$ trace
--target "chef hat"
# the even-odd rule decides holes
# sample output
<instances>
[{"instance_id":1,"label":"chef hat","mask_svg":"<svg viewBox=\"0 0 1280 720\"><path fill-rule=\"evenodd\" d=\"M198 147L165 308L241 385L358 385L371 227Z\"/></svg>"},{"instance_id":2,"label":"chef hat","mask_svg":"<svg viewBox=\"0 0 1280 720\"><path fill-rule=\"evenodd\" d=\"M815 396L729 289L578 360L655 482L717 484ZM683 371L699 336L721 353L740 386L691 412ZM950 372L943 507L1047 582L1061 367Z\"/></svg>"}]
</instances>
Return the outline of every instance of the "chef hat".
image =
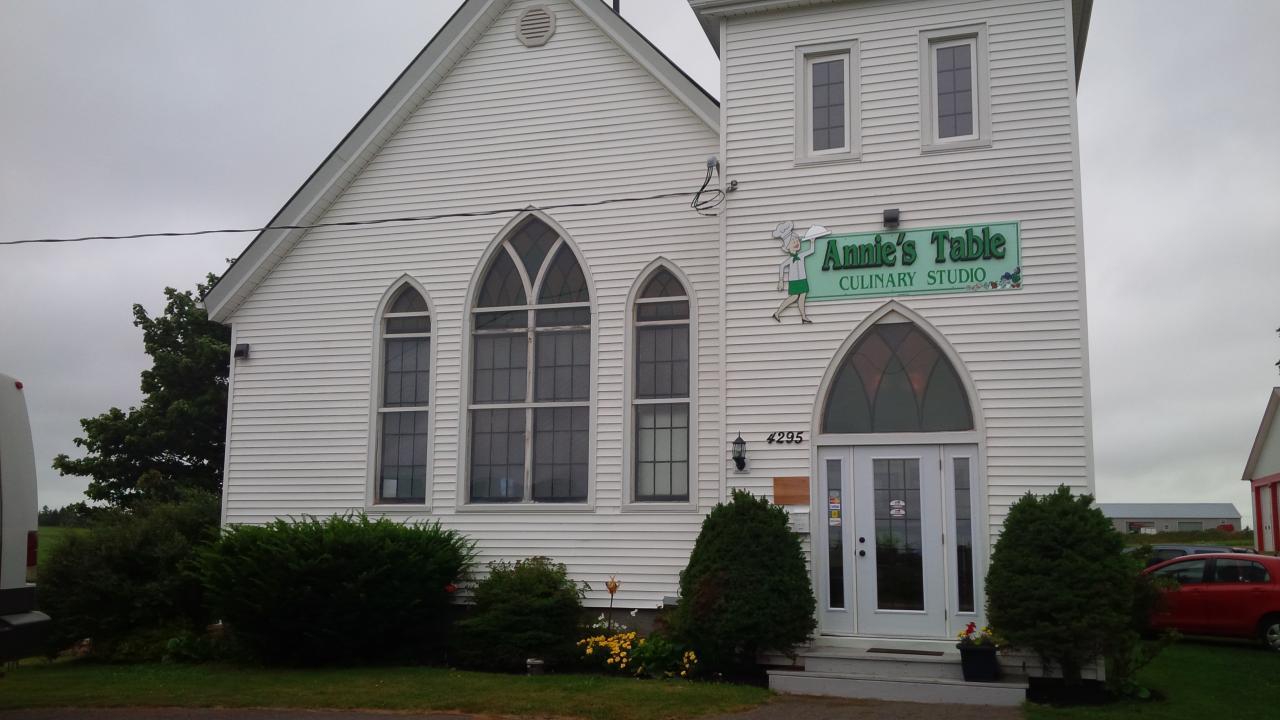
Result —
<instances>
[{"instance_id":1,"label":"chef hat","mask_svg":"<svg viewBox=\"0 0 1280 720\"><path fill-rule=\"evenodd\" d=\"M789 239L793 232L794 224L790 221L785 221L778 224L775 228L772 234L773 238L785 241Z\"/></svg>"}]
</instances>

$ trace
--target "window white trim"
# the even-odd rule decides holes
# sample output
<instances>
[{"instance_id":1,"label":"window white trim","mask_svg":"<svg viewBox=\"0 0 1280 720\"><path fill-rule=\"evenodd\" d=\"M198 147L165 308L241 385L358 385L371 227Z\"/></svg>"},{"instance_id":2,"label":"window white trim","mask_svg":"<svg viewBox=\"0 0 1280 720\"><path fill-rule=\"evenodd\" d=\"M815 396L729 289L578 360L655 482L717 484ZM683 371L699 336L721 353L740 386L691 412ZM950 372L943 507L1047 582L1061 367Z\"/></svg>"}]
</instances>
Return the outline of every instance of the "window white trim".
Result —
<instances>
[{"instance_id":1,"label":"window white trim","mask_svg":"<svg viewBox=\"0 0 1280 720\"><path fill-rule=\"evenodd\" d=\"M407 285L415 289L427 303L427 313L431 319L432 333L396 334L395 338L432 337L436 328L436 312L431 297L421 283L408 274L404 274L391 283L377 304L373 318L373 337L370 372L371 385L370 396L369 434L365 504L366 510L382 513L397 513L420 514L431 511L433 484L435 425L438 415L435 410L438 342L430 342L430 365L427 406L383 408L384 379L383 356L386 337L384 330L385 318L421 315L421 313L388 313L387 308L401 289ZM428 415L428 432L427 436L425 496L423 503L378 503L382 446L381 417L386 412L427 411Z\"/></svg>"},{"instance_id":2,"label":"window white trim","mask_svg":"<svg viewBox=\"0 0 1280 720\"><path fill-rule=\"evenodd\" d=\"M921 148L924 153L984 147L991 145L991 133L988 48L986 24L978 24L962 27L920 31L919 39L920 119ZM973 114L973 133L966 136L939 138L937 124L936 49L968 44L971 48L971 67Z\"/></svg>"},{"instance_id":3,"label":"window white trim","mask_svg":"<svg viewBox=\"0 0 1280 720\"><path fill-rule=\"evenodd\" d=\"M600 324L596 309L597 290L589 264L564 227L541 210L528 210L511 219L489 242L474 270L467 291L463 311L458 400L459 404L455 506L459 512L527 512L568 513L594 511L596 500L596 457L598 401L597 383ZM542 310L587 307L591 309L590 399L586 404L588 412L587 498L579 502L541 502L526 500L518 502L472 503L470 499L471 441L470 422L472 409L503 409L497 404L471 405L473 366L473 339L478 333L474 329L474 316L480 312L515 311L537 309L536 295L527 298L533 305L504 308L476 306L481 286L498 252L505 252L506 242L530 216L540 220L557 233L556 249L562 242L573 253L581 268L590 298L587 303L567 303L543 306ZM528 278L517 252L510 255L522 279L528 282L526 291L538 278ZM526 436L526 466L532 468L532 429ZM540 407L581 406L585 403L576 401L564 403L535 403ZM554 258L550 250L546 258ZM533 492L530 481L528 491Z\"/></svg>"},{"instance_id":4,"label":"window white trim","mask_svg":"<svg viewBox=\"0 0 1280 720\"><path fill-rule=\"evenodd\" d=\"M858 160L861 152L861 137L860 66L857 40L799 46L795 47L794 116L795 153L794 157L796 165ZM824 150L813 150L811 101L812 87L812 67L815 62L823 62L838 58L844 60L845 82L845 143L843 147Z\"/></svg>"},{"instance_id":5,"label":"window white trim","mask_svg":"<svg viewBox=\"0 0 1280 720\"><path fill-rule=\"evenodd\" d=\"M701 479L699 471L698 372L699 355L698 308L694 287L687 276L676 264L664 257L658 257L643 268L635 279L627 297L624 313L623 373L622 512L697 512ZM649 403L669 403L670 399L640 399L635 397L635 370L636 336L635 309L638 303L670 301L674 298L642 299L638 297L647 282L657 269L666 269L683 285L689 305L689 393L687 401L689 408L689 498L685 501L636 501L635 482L635 405ZM685 324L685 321L674 321L670 324ZM658 325L659 321L645 324Z\"/></svg>"}]
</instances>

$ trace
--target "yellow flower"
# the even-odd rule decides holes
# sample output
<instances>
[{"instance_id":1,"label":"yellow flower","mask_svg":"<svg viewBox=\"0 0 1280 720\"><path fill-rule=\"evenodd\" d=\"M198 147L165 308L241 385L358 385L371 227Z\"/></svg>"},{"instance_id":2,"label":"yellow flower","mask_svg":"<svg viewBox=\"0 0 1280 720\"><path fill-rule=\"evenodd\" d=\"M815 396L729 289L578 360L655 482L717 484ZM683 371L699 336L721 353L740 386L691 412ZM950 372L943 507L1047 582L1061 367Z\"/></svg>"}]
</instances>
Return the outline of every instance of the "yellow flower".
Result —
<instances>
[{"instance_id":1,"label":"yellow flower","mask_svg":"<svg viewBox=\"0 0 1280 720\"><path fill-rule=\"evenodd\" d=\"M680 676L683 677L687 677L687 671L683 670L680 672Z\"/></svg>"},{"instance_id":2,"label":"yellow flower","mask_svg":"<svg viewBox=\"0 0 1280 720\"><path fill-rule=\"evenodd\" d=\"M585 651L585 655L590 655L594 652L592 647L588 646Z\"/></svg>"}]
</instances>

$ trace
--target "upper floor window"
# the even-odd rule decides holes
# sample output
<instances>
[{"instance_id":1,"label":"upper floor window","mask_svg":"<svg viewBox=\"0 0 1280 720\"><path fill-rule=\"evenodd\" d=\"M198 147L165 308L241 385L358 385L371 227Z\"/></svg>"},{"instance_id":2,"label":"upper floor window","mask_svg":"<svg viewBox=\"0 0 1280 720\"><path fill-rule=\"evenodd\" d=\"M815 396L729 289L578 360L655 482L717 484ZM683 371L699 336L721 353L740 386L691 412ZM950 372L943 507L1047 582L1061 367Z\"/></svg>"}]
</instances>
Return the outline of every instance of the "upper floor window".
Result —
<instances>
[{"instance_id":1,"label":"upper floor window","mask_svg":"<svg viewBox=\"0 0 1280 720\"><path fill-rule=\"evenodd\" d=\"M986 26L975 26L966 28L921 32L921 123L922 145L925 150L971 147L990 143L986 65Z\"/></svg>"},{"instance_id":2,"label":"upper floor window","mask_svg":"<svg viewBox=\"0 0 1280 720\"><path fill-rule=\"evenodd\" d=\"M498 247L481 282L472 320L469 500L474 503L525 502L582 502L587 501L591 383L591 298L584 273L572 248L546 223L531 217Z\"/></svg>"},{"instance_id":3,"label":"upper floor window","mask_svg":"<svg viewBox=\"0 0 1280 720\"><path fill-rule=\"evenodd\" d=\"M393 296L381 318L382 350L381 387L378 413L379 443L376 503L425 503L428 469L431 356L431 318L425 298L412 285L404 284Z\"/></svg>"},{"instance_id":4,"label":"upper floor window","mask_svg":"<svg viewBox=\"0 0 1280 720\"><path fill-rule=\"evenodd\" d=\"M644 284L633 308L635 340L633 394L634 460L634 500L639 501L689 501L690 495L690 302L684 286L669 270L661 267L652 272Z\"/></svg>"},{"instance_id":5,"label":"upper floor window","mask_svg":"<svg viewBox=\"0 0 1280 720\"><path fill-rule=\"evenodd\" d=\"M857 95L858 63L855 42L846 42L802 47L796 49L796 162L814 162L849 159L857 156L860 136Z\"/></svg>"}]
</instances>

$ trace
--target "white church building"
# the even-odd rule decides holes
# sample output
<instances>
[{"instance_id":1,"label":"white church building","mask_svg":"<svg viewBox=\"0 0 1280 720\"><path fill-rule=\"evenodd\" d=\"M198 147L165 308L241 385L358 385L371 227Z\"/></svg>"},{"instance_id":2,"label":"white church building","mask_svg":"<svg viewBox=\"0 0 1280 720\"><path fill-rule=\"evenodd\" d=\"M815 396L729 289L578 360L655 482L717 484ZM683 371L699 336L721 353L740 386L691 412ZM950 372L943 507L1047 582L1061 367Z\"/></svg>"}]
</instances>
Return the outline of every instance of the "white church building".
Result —
<instances>
[{"instance_id":1,"label":"white church building","mask_svg":"<svg viewBox=\"0 0 1280 720\"><path fill-rule=\"evenodd\" d=\"M983 622L983 584L990 548L1010 505L1027 491L1093 490L1076 92L1091 4L1082 0L689 0L721 62L717 102L601 0L467 0L273 219L272 225L326 225L260 233L204 300L210 316L234 331L223 521L254 524L285 516L363 511L406 521L437 521L476 540L481 561L547 555L593 586L587 605L607 605L604 579L619 577L618 606L651 610L672 597L705 514L738 487L785 505L810 557L822 647L953 648L955 634L970 621ZM432 218L371 225L370 219Z\"/></svg>"}]
</instances>

